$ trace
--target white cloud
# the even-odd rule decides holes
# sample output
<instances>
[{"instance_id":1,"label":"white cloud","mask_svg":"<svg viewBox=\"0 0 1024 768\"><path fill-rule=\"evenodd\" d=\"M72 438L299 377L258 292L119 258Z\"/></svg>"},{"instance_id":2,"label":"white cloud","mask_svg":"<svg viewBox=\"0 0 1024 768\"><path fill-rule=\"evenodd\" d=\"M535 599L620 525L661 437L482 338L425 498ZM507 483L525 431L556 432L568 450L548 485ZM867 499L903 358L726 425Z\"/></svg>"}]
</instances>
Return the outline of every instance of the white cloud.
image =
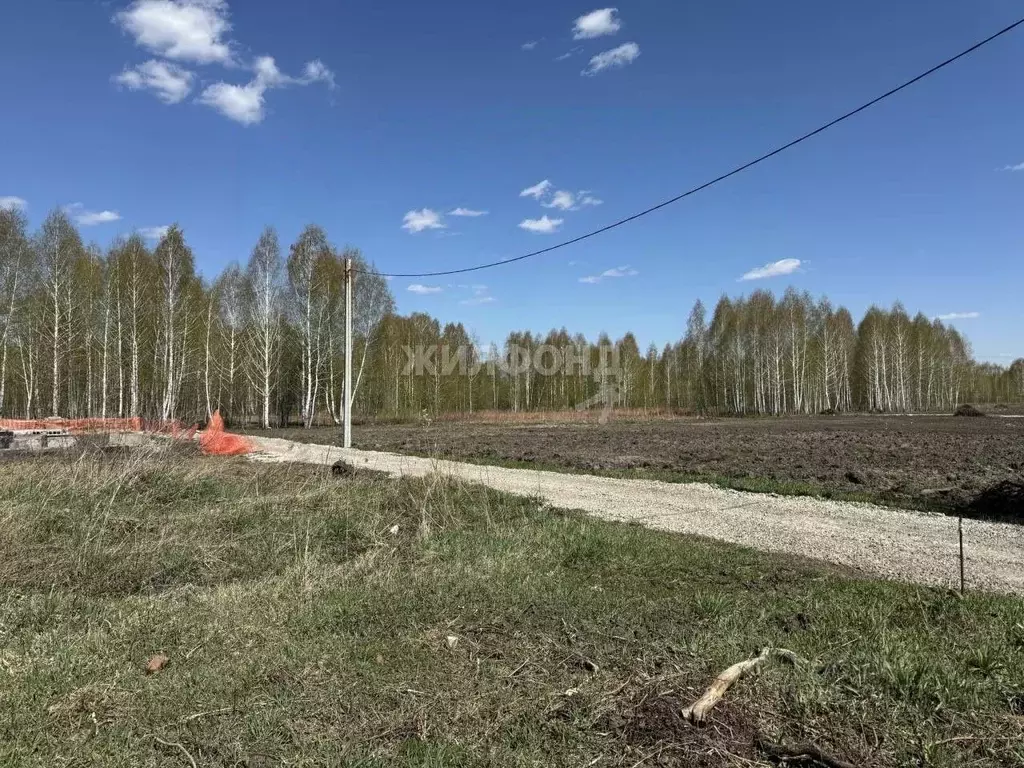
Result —
<instances>
[{"instance_id":1,"label":"white cloud","mask_svg":"<svg viewBox=\"0 0 1024 768\"><path fill-rule=\"evenodd\" d=\"M252 68L256 75L256 81L267 87L280 87L294 82L293 79L285 75L279 70L273 57L265 55L257 57L254 61Z\"/></svg>"},{"instance_id":2,"label":"white cloud","mask_svg":"<svg viewBox=\"0 0 1024 768\"><path fill-rule=\"evenodd\" d=\"M1008 165L1001 170L1014 172L1019 171L1024 171L1024 162L1014 165Z\"/></svg>"},{"instance_id":3,"label":"white cloud","mask_svg":"<svg viewBox=\"0 0 1024 768\"><path fill-rule=\"evenodd\" d=\"M138 232L144 239L158 241L165 237L169 230L169 226L165 225L164 226L146 227L139 229Z\"/></svg>"},{"instance_id":4,"label":"white cloud","mask_svg":"<svg viewBox=\"0 0 1024 768\"><path fill-rule=\"evenodd\" d=\"M587 284L596 284L605 279L610 279L632 277L640 274L637 270L627 265L606 270L599 275L580 277L579 282Z\"/></svg>"},{"instance_id":5,"label":"white cloud","mask_svg":"<svg viewBox=\"0 0 1024 768\"><path fill-rule=\"evenodd\" d=\"M628 266L614 268L607 270L601 274L601 278L616 278L634 276L639 275L638 271Z\"/></svg>"},{"instance_id":6,"label":"white cloud","mask_svg":"<svg viewBox=\"0 0 1024 768\"><path fill-rule=\"evenodd\" d=\"M113 222L121 219L120 214L115 211L106 210L97 212L89 211L85 209L83 204L76 202L65 207L66 212L73 217L76 223L80 226L94 226L100 224Z\"/></svg>"},{"instance_id":7,"label":"white cloud","mask_svg":"<svg viewBox=\"0 0 1024 768\"><path fill-rule=\"evenodd\" d=\"M15 196L2 196L0 199L0 210L9 210L16 211L25 210L28 205L27 201L22 198Z\"/></svg>"},{"instance_id":8,"label":"white cloud","mask_svg":"<svg viewBox=\"0 0 1024 768\"><path fill-rule=\"evenodd\" d=\"M327 84L329 89L333 90L336 86L335 77L334 73L318 58L307 63L304 69L304 73L300 82L303 84L309 84L317 82L323 82Z\"/></svg>"},{"instance_id":9,"label":"white cloud","mask_svg":"<svg viewBox=\"0 0 1024 768\"><path fill-rule=\"evenodd\" d=\"M480 217L488 214L487 211L469 209L463 207L459 207L451 211L450 211L448 215L459 217Z\"/></svg>"},{"instance_id":10,"label":"white cloud","mask_svg":"<svg viewBox=\"0 0 1024 768\"><path fill-rule=\"evenodd\" d=\"M264 119L264 95L266 88L256 80L247 85L241 86L218 82L206 88L198 99L200 103L209 106L229 118L245 125L257 124Z\"/></svg>"},{"instance_id":11,"label":"white cloud","mask_svg":"<svg viewBox=\"0 0 1024 768\"><path fill-rule=\"evenodd\" d=\"M520 191L520 197L532 197L535 199L539 200L549 191L553 184L548 180L546 179L533 186Z\"/></svg>"},{"instance_id":12,"label":"white cloud","mask_svg":"<svg viewBox=\"0 0 1024 768\"><path fill-rule=\"evenodd\" d=\"M459 302L462 305L471 306L475 306L492 303L496 301L494 297L490 295L488 286L478 284L473 286L465 285L459 285L458 288L471 290L474 295L470 298L464 299Z\"/></svg>"},{"instance_id":13,"label":"white cloud","mask_svg":"<svg viewBox=\"0 0 1024 768\"><path fill-rule=\"evenodd\" d=\"M408 212L404 215L402 228L412 233L418 233L428 229L444 229L446 226L442 221L441 215L432 209L425 208L419 211L413 210Z\"/></svg>"},{"instance_id":14,"label":"white cloud","mask_svg":"<svg viewBox=\"0 0 1024 768\"><path fill-rule=\"evenodd\" d=\"M953 312L936 316L937 319L943 321L947 321L967 319L976 319L980 317L980 312L972 311L968 312Z\"/></svg>"},{"instance_id":15,"label":"white cloud","mask_svg":"<svg viewBox=\"0 0 1024 768\"><path fill-rule=\"evenodd\" d=\"M274 58L270 56L260 56L255 59L252 68L256 75L256 81L269 88L291 85L307 85L318 82L325 82L331 90L336 86L334 73L319 59L312 60L305 65L302 76L298 78L283 74L278 68Z\"/></svg>"},{"instance_id":16,"label":"white cloud","mask_svg":"<svg viewBox=\"0 0 1024 768\"><path fill-rule=\"evenodd\" d=\"M134 0L126 9L115 14L113 20L141 46L165 58L207 65L216 63L233 67L240 64L233 51L234 43L226 37L232 29L226 0ZM199 103L212 107L228 118L246 125L258 123L264 119L265 94L267 90L292 85L304 86L319 82L325 83L330 90L335 88L335 75L320 59L307 62L301 77L293 77L280 72L272 56L259 56L251 63L254 78L247 84L216 82L206 87L198 99ZM133 90L150 89L167 104L179 103L190 93L195 74L168 62L151 60L114 76L114 81Z\"/></svg>"},{"instance_id":17,"label":"white cloud","mask_svg":"<svg viewBox=\"0 0 1024 768\"><path fill-rule=\"evenodd\" d=\"M167 104L179 103L191 92L194 75L189 71L171 63L154 60L150 60L131 69L127 68L112 79L117 83L131 90L152 90L160 100Z\"/></svg>"},{"instance_id":18,"label":"white cloud","mask_svg":"<svg viewBox=\"0 0 1024 768\"><path fill-rule=\"evenodd\" d=\"M600 205L604 202L591 195L590 190L582 190L576 193L566 190L559 190L552 193L553 185L549 180L545 180L532 187L525 189L520 193L520 197L532 197L541 202L542 206L563 211L574 211L583 206L593 206Z\"/></svg>"},{"instance_id":19,"label":"white cloud","mask_svg":"<svg viewBox=\"0 0 1024 768\"><path fill-rule=\"evenodd\" d=\"M408 291L418 295L425 295L439 293L443 290L440 286L431 286L419 284L411 284L407 289Z\"/></svg>"},{"instance_id":20,"label":"white cloud","mask_svg":"<svg viewBox=\"0 0 1024 768\"><path fill-rule=\"evenodd\" d=\"M761 267L749 271L740 278L741 281L746 281L762 279L791 274L797 271L800 267L802 262L798 259L790 258L768 263Z\"/></svg>"},{"instance_id":21,"label":"white cloud","mask_svg":"<svg viewBox=\"0 0 1024 768\"><path fill-rule=\"evenodd\" d=\"M90 226L117 221L121 219L120 214L115 211L106 210L98 212L86 212L76 217L76 222L82 226Z\"/></svg>"},{"instance_id":22,"label":"white cloud","mask_svg":"<svg viewBox=\"0 0 1024 768\"><path fill-rule=\"evenodd\" d=\"M215 63L231 63L233 59L230 43L223 39L231 29L226 0L136 0L126 10L116 13L113 20L126 32L134 37L136 44L167 58L204 64Z\"/></svg>"},{"instance_id":23,"label":"white cloud","mask_svg":"<svg viewBox=\"0 0 1024 768\"><path fill-rule=\"evenodd\" d=\"M549 234L557 231L564 221L563 219L551 219L545 214L541 219L527 219L521 222L518 226L527 231L540 234Z\"/></svg>"},{"instance_id":24,"label":"white cloud","mask_svg":"<svg viewBox=\"0 0 1024 768\"><path fill-rule=\"evenodd\" d=\"M617 33L622 27L621 20L616 17L617 8L605 8L590 12L576 19L573 26L574 39L589 39Z\"/></svg>"},{"instance_id":25,"label":"white cloud","mask_svg":"<svg viewBox=\"0 0 1024 768\"><path fill-rule=\"evenodd\" d=\"M334 88L334 75L320 60L314 60L307 64L302 78L295 78L281 72L272 56L259 56L253 63L254 79L244 86L220 82L207 86L197 101L215 109L228 118L246 125L259 123L265 118L265 93L272 88L279 88L291 85L307 85L320 81L327 83L329 88Z\"/></svg>"},{"instance_id":26,"label":"white cloud","mask_svg":"<svg viewBox=\"0 0 1024 768\"><path fill-rule=\"evenodd\" d=\"M547 203L543 203L544 207L551 208L556 208L564 211L575 210L575 197L571 192L564 190L558 190L552 197L551 201Z\"/></svg>"},{"instance_id":27,"label":"white cloud","mask_svg":"<svg viewBox=\"0 0 1024 768\"><path fill-rule=\"evenodd\" d=\"M580 73L585 76L592 76L608 68L624 67L634 61L640 54L640 47L633 41L596 55L592 57L586 69Z\"/></svg>"},{"instance_id":28,"label":"white cloud","mask_svg":"<svg viewBox=\"0 0 1024 768\"><path fill-rule=\"evenodd\" d=\"M530 51L535 49L538 45L538 41L530 41L521 45L521 49L525 51Z\"/></svg>"},{"instance_id":29,"label":"white cloud","mask_svg":"<svg viewBox=\"0 0 1024 768\"><path fill-rule=\"evenodd\" d=\"M492 296L479 296L467 299L458 302L462 305L471 306L475 306L487 304L495 302L497 300Z\"/></svg>"}]
</instances>

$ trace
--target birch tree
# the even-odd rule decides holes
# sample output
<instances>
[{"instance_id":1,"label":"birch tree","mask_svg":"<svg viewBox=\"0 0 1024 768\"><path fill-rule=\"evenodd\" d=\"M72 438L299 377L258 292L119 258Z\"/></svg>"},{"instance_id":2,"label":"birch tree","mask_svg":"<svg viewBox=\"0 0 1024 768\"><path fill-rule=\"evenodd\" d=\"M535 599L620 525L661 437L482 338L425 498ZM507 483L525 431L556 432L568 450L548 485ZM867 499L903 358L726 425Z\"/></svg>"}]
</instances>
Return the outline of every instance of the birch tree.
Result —
<instances>
[{"instance_id":1,"label":"birch tree","mask_svg":"<svg viewBox=\"0 0 1024 768\"><path fill-rule=\"evenodd\" d=\"M300 415L305 428L312 426L320 383L320 374L322 366L323 336L327 306L326 265L332 254L325 232L319 226L311 225L305 228L291 248L287 263L287 272L292 301L292 318L298 328L302 353Z\"/></svg>"},{"instance_id":2,"label":"birch tree","mask_svg":"<svg viewBox=\"0 0 1024 768\"><path fill-rule=\"evenodd\" d=\"M126 410L128 416L136 418L141 416L143 407L142 374L143 353L156 344L158 294L156 265L142 238L138 234L134 234L112 249L109 266L114 282L116 335L118 340L119 390L119 414Z\"/></svg>"},{"instance_id":3,"label":"birch tree","mask_svg":"<svg viewBox=\"0 0 1024 768\"><path fill-rule=\"evenodd\" d=\"M352 397L356 397L359 391L369 354L376 340L377 333L384 318L394 312L395 304L386 280L376 271L375 267L364 259L361 252L357 250L348 250L346 256L353 259L353 266L356 271L354 278L353 334L356 340L356 348L359 352L354 379Z\"/></svg>"},{"instance_id":4,"label":"birch tree","mask_svg":"<svg viewBox=\"0 0 1024 768\"><path fill-rule=\"evenodd\" d=\"M169 420L176 411L177 399L184 371L186 347L190 321L191 322L189 301L192 284L195 279L193 254L185 243L182 231L177 225L173 225L161 240L155 252L155 258L161 293L161 305L159 347L160 378L162 390L161 420Z\"/></svg>"},{"instance_id":5,"label":"birch tree","mask_svg":"<svg viewBox=\"0 0 1024 768\"><path fill-rule=\"evenodd\" d=\"M280 336L281 310L281 285L283 266L277 232L269 227L264 230L251 255L246 270L246 284L249 292L247 304L250 330L248 342L249 371L254 388L259 392L261 406L260 423L263 429L270 428L270 409L275 367Z\"/></svg>"},{"instance_id":6,"label":"birch tree","mask_svg":"<svg viewBox=\"0 0 1024 768\"><path fill-rule=\"evenodd\" d=\"M246 312L246 296L248 292L245 275L237 264L232 263L218 278L212 289L216 310L216 322L214 326L220 333L220 354L217 359L219 370L219 379L223 385L223 393L218 393L218 405L226 407L226 414L234 414L236 397L236 382L241 378L239 374L242 360L242 343Z\"/></svg>"},{"instance_id":7,"label":"birch tree","mask_svg":"<svg viewBox=\"0 0 1024 768\"><path fill-rule=\"evenodd\" d=\"M50 415L56 417L61 415L61 387L70 338L70 308L68 299L72 286L74 264L82 251L82 243L77 231L64 211L58 210L51 213L44 222L36 242L36 248L46 306L46 323L44 331L48 349L50 366Z\"/></svg>"},{"instance_id":8,"label":"birch tree","mask_svg":"<svg viewBox=\"0 0 1024 768\"><path fill-rule=\"evenodd\" d=\"M13 332L16 319L15 314L19 298L19 288L24 290L26 282L24 273L30 269L30 253L26 233L26 219L18 209L0 209L0 415L4 412L7 379L9 350L13 337Z\"/></svg>"}]
</instances>

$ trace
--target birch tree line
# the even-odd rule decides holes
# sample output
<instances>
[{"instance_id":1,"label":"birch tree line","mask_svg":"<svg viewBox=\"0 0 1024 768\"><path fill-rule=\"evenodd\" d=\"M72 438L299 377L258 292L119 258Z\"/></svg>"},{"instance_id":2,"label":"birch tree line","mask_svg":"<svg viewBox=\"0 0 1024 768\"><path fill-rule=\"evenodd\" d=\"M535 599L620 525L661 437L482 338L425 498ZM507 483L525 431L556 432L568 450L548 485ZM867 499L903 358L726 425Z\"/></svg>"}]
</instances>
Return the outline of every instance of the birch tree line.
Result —
<instances>
[{"instance_id":1,"label":"birch tree line","mask_svg":"<svg viewBox=\"0 0 1024 768\"><path fill-rule=\"evenodd\" d=\"M768 291L756 291L746 297L722 297L710 314L699 300L690 314L684 336L676 343L641 350L632 332L614 341L604 334L590 341L563 328L543 334L512 331L501 345L481 346L460 322L443 324L426 314L384 317L372 356L371 383L364 405L368 413L394 417L455 412L556 410L603 405L695 413L773 415L863 411L894 412L951 411L962 402L1024 402L1024 359L1007 368L973 362L968 341L954 328L920 314L911 318L900 303L887 310L872 306L858 324L847 309L790 289L778 300ZM408 347L435 351L424 371L410 370ZM569 348L572 359L553 366L552 356ZM534 363L525 371L513 358L525 356Z\"/></svg>"},{"instance_id":2,"label":"birch tree line","mask_svg":"<svg viewBox=\"0 0 1024 768\"><path fill-rule=\"evenodd\" d=\"M269 426L298 419L309 426L318 417L340 422L344 416L343 375L344 343L344 261L350 257L359 273L355 288L353 353L358 366L357 383L363 387L362 369L381 319L395 310L387 284L355 248L335 249L320 226L307 226L285 256L274 229L264 230L244 267L233 263L210 283L197 274L194 256L180 228L173 225L152 249L138 234L115 241L107 251L85 245L64 211L51 212L35 235L28 234L26 220L18 211L0 210L0 415L12 418L142 418L156 420L204 421L218 408L231 420Z\"/></svg>"},{"instance_id":3,"label":"birch tree line","mask_svg":"<svg viewBox=\"0 0 1024 768\"><path fill-rule=\"evenodd\" d=\"M723 296L710 313L698 300L677 343L641 350L634 335L589 339L561 328L542 333L515 330L500 344L484 345L460 323L443 323L426 314L397 315L389 285L355 248L336 249L322 228L309 225L285 251L272 227L262 232L245 265L231 264L212 281L201 278L182 230L174 225L153 247L137 235L116 241L105 251L85 244L64 211L53 211L34 234L19 211L0 210L0 416L19 418L136 417L201 423L219 408L230 422L262 426L341 423L344 415L344 260L352 257L358 270L354 301L354 410L357 417L408 418L428 414L555 410L594 405L725 414L782 414L860 411L949 411L962 402L1024 402L1024 359L1007 368L973 362L969 343L956 329L919 314L911 317L902 305L870 308L857 323L847 309L790 289L779 299L764 290L734 298ZM435 350L434 364L419 373L410 367L410 349ZM534 364L516 365L515 355Z\"/></svg>"}]
</instances>

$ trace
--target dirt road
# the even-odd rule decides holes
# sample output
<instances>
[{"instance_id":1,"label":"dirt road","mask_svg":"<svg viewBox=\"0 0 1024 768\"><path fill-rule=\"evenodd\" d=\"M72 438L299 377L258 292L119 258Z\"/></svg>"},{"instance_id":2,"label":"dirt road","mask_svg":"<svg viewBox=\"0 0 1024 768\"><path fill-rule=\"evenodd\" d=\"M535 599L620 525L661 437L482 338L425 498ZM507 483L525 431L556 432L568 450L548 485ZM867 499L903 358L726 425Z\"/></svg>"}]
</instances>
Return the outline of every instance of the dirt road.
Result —
<instances>
[{"instance_id":1,"label":"dirt road","mask_svg":"<svg viewBox=\"0 0 1024 768\"><path fill-rule=\"evenodd\" d=\"M261 452L257 459L329 465L340 459L358 467L399 476L422 476L439 473L515 494L540 497L554 507L580 510L597 517L639 523L653 528L708 537L771 552L789 553L829 561L887 578L932 585L953 586L959 583L957 520L951 517L887 509L871 505L730 491L705 484L675 484L485 466L393 454L300 443L281 439L250 437ZM968 587L1024 594L1024 526L964 520Z\"/></svg>"},{"instance_id":2,"label":"dirt road","mask_svg":"<svg viewBox=\"0 0 1024 768\"><path fill-rule=\"evenodd\" d=\"M1014 518L1009 502L980 513L975 502L988 492L990 503L1000 497L989 492L1007 482L1024 484L1024 419L989 417L851 415L816 417L706 419L679 417L644 420L626 417L601 424L592 413L586 421L560 422L555 419L528 423L461 420L428 424L368 424L355 426L355 444L365 449L463 461L505 464L512 461L523 467L604 473L620 471L668 481L725 478L732 481L796 486L822 497L851 497L890 507L928 509L950 513L965 509L967 516L993 520L998 513ZM337 427L277 430L269 436L305 442L338 445L341 433ZM1017 515L1024 524L1024 512Z\"/></svg>"}]
</instances>

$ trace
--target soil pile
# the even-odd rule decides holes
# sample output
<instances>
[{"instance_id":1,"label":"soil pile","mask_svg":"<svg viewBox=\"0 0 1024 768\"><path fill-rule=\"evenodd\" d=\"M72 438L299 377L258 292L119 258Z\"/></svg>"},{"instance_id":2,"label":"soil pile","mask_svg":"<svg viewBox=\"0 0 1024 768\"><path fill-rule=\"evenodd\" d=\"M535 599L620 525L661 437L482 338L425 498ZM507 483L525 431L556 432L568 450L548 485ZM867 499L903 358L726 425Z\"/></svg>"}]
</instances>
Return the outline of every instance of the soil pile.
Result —
<instances>
[{"instance_id":1,"label":"soil pile","mask_svg":"<svg viewBox=\"0 0 1024 768\"><path fill-rule=\"evenodd\" d=\"M985 417L986 414L970 404L962 404L955 410L954 415L958 417Z\"/></svg>"},{"instance_id":2,"label":"soil pile","mask_svg":"<svg viewBox=\"0 0 1024 768\"><path fill-rule=\"evenodd\" d=\"M1018 523L1024 523L1024 481L1007 480L989 487L979 494L966 505L963 510L964 516L984 519Z\"/></svg>"}]
</instances>

